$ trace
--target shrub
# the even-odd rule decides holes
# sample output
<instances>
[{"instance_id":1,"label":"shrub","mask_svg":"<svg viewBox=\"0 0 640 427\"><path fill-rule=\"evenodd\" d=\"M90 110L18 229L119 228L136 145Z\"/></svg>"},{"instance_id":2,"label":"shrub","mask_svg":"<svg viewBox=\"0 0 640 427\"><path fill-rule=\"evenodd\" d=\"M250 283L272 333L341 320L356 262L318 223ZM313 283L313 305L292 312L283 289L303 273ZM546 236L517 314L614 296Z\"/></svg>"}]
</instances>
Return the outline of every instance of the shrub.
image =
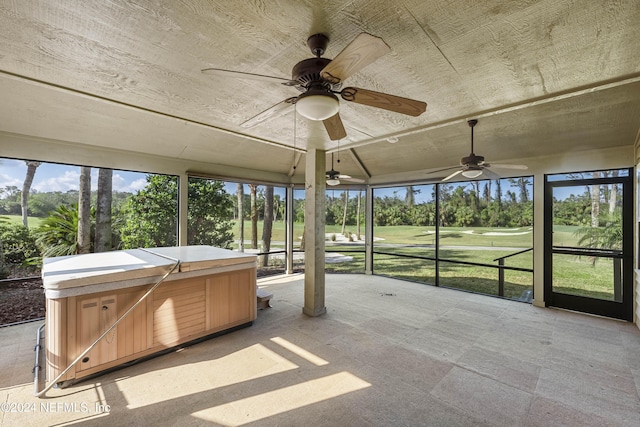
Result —
<instances>
[{"instance_id":1,"label":"shrub","mask_svg":"<svg viewBox=\"0 0 640 427\"><path fill-rule=\"evenodd\" d=\"M15 264L20 265L24 264L26 260L40 256L35 240L35 238L29 229L18 223L10 223L2 222L0 225L0 240L2 243L4 264Z\"/></svg>"}]
</instances>

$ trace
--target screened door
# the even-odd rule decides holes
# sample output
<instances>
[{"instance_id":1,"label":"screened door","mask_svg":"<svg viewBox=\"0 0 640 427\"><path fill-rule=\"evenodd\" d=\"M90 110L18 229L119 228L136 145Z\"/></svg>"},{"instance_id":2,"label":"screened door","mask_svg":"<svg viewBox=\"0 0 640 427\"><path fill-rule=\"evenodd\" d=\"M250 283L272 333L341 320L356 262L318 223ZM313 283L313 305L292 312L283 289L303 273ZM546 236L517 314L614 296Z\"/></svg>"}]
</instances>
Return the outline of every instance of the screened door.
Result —
<instances>
[{"instance_id":1,"label":"screened door","mask_svg":"<svg viewBox=\"0 0 640 427\"><path fill-rule=\"evenodd\" d=\"M632 262L633 193L630 169L624 169L545 176L545 301L547 305L632 321L632 301L633 277Z\"/></svg>"}]
</instances>

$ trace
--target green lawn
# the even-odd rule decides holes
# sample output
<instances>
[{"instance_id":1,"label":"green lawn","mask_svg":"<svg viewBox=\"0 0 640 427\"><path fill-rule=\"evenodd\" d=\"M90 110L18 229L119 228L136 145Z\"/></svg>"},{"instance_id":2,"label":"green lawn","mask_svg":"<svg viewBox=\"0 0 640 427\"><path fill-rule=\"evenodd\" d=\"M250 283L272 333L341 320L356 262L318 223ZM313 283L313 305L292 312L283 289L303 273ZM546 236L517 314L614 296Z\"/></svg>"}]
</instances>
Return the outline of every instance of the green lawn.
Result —
<instances>
[{"instance_id":1,"label":"green lawn","mask_svg":"<svg viewBox=\"0 0 640 427\"><path fill-rule=\"evenodd\" d=\"M515 229L500 229L484 227L442 227L440 243L440 285L488 294L498 294L498 269L490 267L472 266L443 261L445 260L464 261L497 266L495 259L532 246L532 231L530 227ZM590 259L568 256L554 258L555 291L613 299L612 278L612 264L603 259L593 264ZM434 227L386 226L375 228L374 250L387 253L435 257L435 250L431 246L435 243ZM431 260L400 257L391 255L375 254L374 259L374 272L399 278L435 284L435 262ZM342 253L353 258L350 262L326 264L326 272L364 273L364 247L360 245L349 245L331 242L331 233L341 233L340 225L330 225L325 228L329 238L326 244L326 251ZM532 289L533 273L505 270L504 297L519 298L524 291ZM560 245L575 246L577 241L575 234L578 227L561 226L554 229L554 240ZM505 266L533 269L533 251L506 258ZM284 241L285 230L282 221L273 226L273 241ZM298 243L304 226L297 223L293 229ZM250 237L250 221L245 223L245 236ZM345 230L355 234L356 226L347 226ZM263 230L259 224L259 236ZM364 234L364 224L360 230Z\"/></svg>"},{"instance_id":2,"label":"green lawn","mask_svg":"<svg viewBox=\"0 0 640 427\"><path fill-rule=\"evenodd\" d=\"M553 246L560 246L577 247L579 238L575 233L582 227L576 226L564 226L554 225L553 230Z\"/></svg>"},{"instance_id":3,"label":"green lawn","mask_svg":"<svg viewBox=\"0 0 640 427\"><path fill-rule=\"evenodd\" d=\"M595 263L593 258L589 257L580 257L571 255L555 254L553 260L553 284L554 292L591 297L607 300L614 300L613 278L614 266L613 260L604 258L597 259Z\"/></svg>"},{"instance_id":4,"label":"green lawn","mask_svg":"<svg viewBox=\"0 0 640 427\"><path fill-rule=\"evenodd\" d=\"M44 218L28 217L28 222L29 228L33 229L39 227ZM22 217L19 215L2 215L0 218L6 218L11 222L22 224Z\"/></svg>"}]
</instances>

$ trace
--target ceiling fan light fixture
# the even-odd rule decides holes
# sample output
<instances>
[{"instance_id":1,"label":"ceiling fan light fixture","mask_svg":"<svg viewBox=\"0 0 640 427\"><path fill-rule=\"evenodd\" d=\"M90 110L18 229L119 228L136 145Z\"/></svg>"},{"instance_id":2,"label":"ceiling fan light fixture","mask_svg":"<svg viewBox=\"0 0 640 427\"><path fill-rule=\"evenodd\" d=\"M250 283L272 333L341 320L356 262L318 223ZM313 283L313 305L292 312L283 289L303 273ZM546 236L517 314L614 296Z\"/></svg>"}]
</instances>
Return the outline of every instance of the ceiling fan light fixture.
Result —
<instances>
[{"instance_id":1,"label":"ceiling fan light fixture","mask_svg":"<svg viewBox=\"0 0 640 427\"><path fill-rule=\"evenodd\" d=\"M336 186L340 184L340 180L337 178L329 178L326 180L326 184L330 186Z\"/></svg>"},{"instance_id":2,"label":"ceiling fan light fixture","mask_svg":"<svg viewBox=\"0 0 640 427\"><path fill-rule=\"evenodd\" d=\"M339 110L339 102L337 97L330 92L322 91L308 91L308 92L299 96L296 102L296 111L301 115L309 120L320 121L333 117Z\"/></svg>"},{"instance_id":3,"label":"ceiling fan light fixture","mask_svg":"<svg viewBox=\"0 0 640 427\"><path fill-rule=\"evenodd\" d=\"M478 168L479 169L473 168L472 169L468 169L463 171L462 174L465 177L470 179L479 177L482 173L482 169Z\"/></svg>"}]
</instances>

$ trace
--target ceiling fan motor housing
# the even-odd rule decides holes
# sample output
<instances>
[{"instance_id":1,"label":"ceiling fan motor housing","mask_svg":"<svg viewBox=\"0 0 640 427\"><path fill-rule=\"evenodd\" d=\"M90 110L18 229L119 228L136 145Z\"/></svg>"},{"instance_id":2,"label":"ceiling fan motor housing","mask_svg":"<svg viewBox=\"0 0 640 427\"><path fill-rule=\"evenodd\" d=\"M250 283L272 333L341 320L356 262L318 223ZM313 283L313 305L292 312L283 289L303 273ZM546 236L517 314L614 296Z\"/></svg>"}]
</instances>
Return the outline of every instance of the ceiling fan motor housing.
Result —
<instances>
[{"instance_id":1,"label":"ceiling fan motor housing","mask_svg":"<svg viewBox=\"0 0 640 427\"><path fill-rule=\"evenodd\" d=\"M310 87L319 88L324 88L328 90L338 90L340 87L340 83L334 84L322 78L319 72L323 69L331 62L331 59L325 58L309 58L299 62L293 67L292 74L292 80L298 81L300 84L299 90L304 91Z\"/></svg>"},{"instance_id":2,"label":"ceiling fan motor housing","mask_svg":"<svg viewBox=\"0 0 640 427\"><path fill-rule=\"evenodd\" d=\"M485 158L482 156L478 156L473 153L472 152L469 156L461 158L460 163L463 166L478 166L484 163Z\"/></svg>"}]
</instances>

